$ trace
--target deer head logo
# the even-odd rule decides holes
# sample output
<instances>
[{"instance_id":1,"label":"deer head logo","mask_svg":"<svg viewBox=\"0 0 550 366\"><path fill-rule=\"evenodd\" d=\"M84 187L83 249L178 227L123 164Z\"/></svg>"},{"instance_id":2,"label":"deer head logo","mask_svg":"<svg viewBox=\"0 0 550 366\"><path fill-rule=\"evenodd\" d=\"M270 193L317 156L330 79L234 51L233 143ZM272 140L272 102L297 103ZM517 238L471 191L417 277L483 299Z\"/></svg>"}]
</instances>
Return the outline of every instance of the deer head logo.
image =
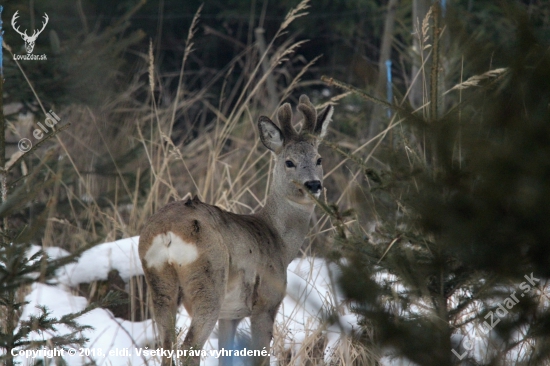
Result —
<instances>
[{"instance_id":1,"label":"deer head logo","mask_svg":"<svg viewBox=\"0 0 550 366\"><path fill-rule=\"evenodd\" d=\"M44 20L42 27L39 31L34 30L32 35L30 36L27 35L27 29L23 32L19 31L19 28L16 24L16 20L19 16L18 15L18 11L16 11L12 18L11 24L14 30L21 35L25 43L26 52L29 54L32 53L35 45L35 42L39 34L43 31L47 24L49 19L46 12L44 16Z\"/></svg>"}]
</instances>

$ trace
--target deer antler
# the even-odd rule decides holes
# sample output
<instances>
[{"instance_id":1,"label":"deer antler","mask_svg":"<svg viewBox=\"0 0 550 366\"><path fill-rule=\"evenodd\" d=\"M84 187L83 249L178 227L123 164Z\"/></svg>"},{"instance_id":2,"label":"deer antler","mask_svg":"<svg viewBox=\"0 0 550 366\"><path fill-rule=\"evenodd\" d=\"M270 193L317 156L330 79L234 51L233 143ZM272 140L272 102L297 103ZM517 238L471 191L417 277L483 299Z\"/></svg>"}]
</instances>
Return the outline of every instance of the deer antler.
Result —
<instances>
[{"instance_id":1,"label":"deer antler","mask_svg":"<svg viewBox=\"0 0 550 366\"><path fill-rule=\"evenodd\" d=\"M18 26L16 26L16 20L19 16L18 15L18 9L14 14L12 18L11 24L14 30L19 34L25 39L29 37L28 36L26 33L26 29L24 33L23 33L20 31Z\"/></svg>"},{"instance_id":2,"label":"deer antler","mask_svg":"<svg viewBox=\"0 0 550 366\"><path fill-rule=\"evenodd\" d=\"M40 33L44 30L49 20L49 18L46 12L44 16L45 22L42 23L43 25L41 30L39 31L34 30L33 35L28 38L34 39L33 40L37 38Z\"/></svg>"},{"instance_id":3,"label":"deer antler","mask_svg":"<svg viewBox=\"0 0 550 366\"><path fill-rule=\"evenodd\" d=\"M303 130L304 132L313 133L316 125L316 121L317 115L316 111L309 99L306 95L301 95L299 99L299 104L297 108L303 114L304 118Z\"/></svg>"},{"instance_id":4,"label":"deer antler","mask_svg":"<svg viewBox=\"0 0 550 366\"><path fill-rule=\"evenodd\" d=\"M291 122L292 118L292 111L291 107L289 103L286 103L279 107L277 115L280 127L281 127L284 137L285 135L285 140L290 140L296 136L296 132Z\"/></svg>"}]
</instances>

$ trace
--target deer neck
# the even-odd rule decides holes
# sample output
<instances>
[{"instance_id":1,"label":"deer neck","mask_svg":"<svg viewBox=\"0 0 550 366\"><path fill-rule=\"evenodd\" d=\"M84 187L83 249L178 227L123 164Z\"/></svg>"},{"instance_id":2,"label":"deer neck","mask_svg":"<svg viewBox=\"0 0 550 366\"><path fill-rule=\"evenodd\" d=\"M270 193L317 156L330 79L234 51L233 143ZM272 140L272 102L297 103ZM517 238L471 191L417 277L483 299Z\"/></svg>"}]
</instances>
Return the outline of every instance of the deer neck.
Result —
<instances>
[{"instance_id":1,"label":"deer neck","mask_svg":"<svg viewBox=\"0 0 550 366\"><path fill-rule=\"evenodd\" d=\"M265 206L256 214L261 218L265 220L279 235L283 241L285 250L284 257L287 266L298 254L309 229L309 224L314 208L314 204L308 205L299 204L273 192L268 196Z\"/></svg>"}]
</instances>

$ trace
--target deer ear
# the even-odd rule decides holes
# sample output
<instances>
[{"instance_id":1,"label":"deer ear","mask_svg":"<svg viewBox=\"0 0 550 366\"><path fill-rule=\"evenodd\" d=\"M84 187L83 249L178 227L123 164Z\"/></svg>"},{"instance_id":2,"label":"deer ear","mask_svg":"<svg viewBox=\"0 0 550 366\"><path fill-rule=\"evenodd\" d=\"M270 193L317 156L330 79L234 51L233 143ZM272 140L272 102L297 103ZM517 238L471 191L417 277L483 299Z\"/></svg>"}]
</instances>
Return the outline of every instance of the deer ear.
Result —
<instances>
[{"instance_id":1,"label":"deer ear","mask_svg":"<svg viewBox=\"0 0 550 366\"><path fill-rule=\"evenodd\" d=\"M260 134L260 138L265 147L277 154L282 150L284 139L283 135L281 131L269 118L265 116L261 116L258 121L259 130Z\"/></svg>"},{"instance_id":2,"label":"deer ear","mask_svg":"<svg viewBox=\"0 0 550 366\"><path fill-rule=\"evenodd\" d=\"M331 121L332 116L334 111L334 107L331 105L329 105L318 115L315 128L315 133L318 137L322 139L326 135L328 128L328 126Z\"/></svg>"}]
</instances>

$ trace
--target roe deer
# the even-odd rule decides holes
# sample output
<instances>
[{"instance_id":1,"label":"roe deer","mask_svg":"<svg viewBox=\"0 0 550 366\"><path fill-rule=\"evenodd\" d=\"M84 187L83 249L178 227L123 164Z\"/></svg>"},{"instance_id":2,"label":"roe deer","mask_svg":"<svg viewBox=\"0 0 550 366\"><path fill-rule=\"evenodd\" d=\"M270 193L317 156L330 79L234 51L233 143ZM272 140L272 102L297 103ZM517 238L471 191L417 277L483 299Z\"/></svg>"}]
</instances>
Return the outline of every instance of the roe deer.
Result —
<instances>
[{"instance_id":1,"label":"roe deer","mask_svg":"<svg viewBox=\"0 0 550 366\"><path fill-rule=\"evenodd\" d=\"M333 111L332 105L325 108L318 116L308 97L302 94L298 108L304 116L303 128L298 134L291 123L292 115L291 105L287 103L278 108L279 129L268 117L262 116L258 120L261 142L274 154L273 178L265 207L253 215L239 215L202 202L197 198L170 203L151 217L142 231L139 241L139 254L152 297L155 319L160 329L162 347L167 350L176 349L175 324L178 303L183 303L192 320L181 350L201 350L218 321L219 327L219 349L233 350L237 325L245 317L250 317L252 350L257 350L252 360L255 365L268 365L275 316L285 295L287 279L287 266L298 254L308 230L309 223L315 204L306 191L317 197L321 195L323 171L318 150L318 142L326 133ZM194 354L184 360L190 364L199 365L200 357ZM232 365L233 359L229 356L220 358L220 365ZM171 365L171 357L163 357L162 365Z\"/></svg>"}]
</instances>

